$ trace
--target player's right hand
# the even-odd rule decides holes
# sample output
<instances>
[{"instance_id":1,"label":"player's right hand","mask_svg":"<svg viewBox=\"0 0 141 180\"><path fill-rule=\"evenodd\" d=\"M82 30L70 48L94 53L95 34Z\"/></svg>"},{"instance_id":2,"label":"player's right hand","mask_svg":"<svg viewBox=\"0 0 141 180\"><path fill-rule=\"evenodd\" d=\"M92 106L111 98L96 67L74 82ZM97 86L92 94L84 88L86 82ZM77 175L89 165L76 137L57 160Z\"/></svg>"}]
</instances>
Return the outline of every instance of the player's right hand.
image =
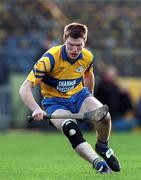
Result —
<instances>
[{"instance_id":1,"label":"player's right hand","mask_svg":"<svg viewBox=\"0 0 141 180\"><path fill-rule=\"evenodd\" d=\"M43 116L46 115L46 112L41 109L42 108L38 108L34 110L32 114L33 119L37 121L43 120Z\"/></svg>"}]
</instances>

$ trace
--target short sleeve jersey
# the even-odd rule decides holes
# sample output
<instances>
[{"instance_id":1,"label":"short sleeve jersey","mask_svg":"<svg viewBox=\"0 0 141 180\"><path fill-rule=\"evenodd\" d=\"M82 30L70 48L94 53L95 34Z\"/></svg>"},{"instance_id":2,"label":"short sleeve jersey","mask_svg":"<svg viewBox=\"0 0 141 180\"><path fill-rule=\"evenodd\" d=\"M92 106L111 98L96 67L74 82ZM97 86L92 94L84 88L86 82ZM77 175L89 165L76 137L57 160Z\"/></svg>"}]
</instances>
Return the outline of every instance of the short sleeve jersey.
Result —
<instances>
[{"instance_id":1,"label":"short sleeve jersey","mask_svg":"<svg viewBox=\"0 0 141 180\"><path fill-rule=\"evenodd\" d=\"M87 72L93 72L93 57L92 53L88 50L84 48L83 48L81 53L76 60L72 62L72 61L68 59L64 45L59 45L61 46L56 46L48 50L38 61L34 66L27 78L27 80L32 82L34 87L38 84L40 84L41 90L43 97L57 97L68 98L80 91L83 87L83 81L84 73Z\"/></svg>"}]
</instances>

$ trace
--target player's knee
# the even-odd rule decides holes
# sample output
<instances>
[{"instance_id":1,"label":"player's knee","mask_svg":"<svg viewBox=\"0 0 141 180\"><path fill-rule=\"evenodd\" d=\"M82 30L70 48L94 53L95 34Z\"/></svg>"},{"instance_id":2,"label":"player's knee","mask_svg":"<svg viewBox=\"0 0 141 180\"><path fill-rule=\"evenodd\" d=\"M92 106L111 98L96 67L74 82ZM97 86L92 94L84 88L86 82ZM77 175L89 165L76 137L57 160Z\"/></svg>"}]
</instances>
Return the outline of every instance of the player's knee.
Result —
<instances>
[{"instance_id":1,"label":"player's knee","mask_svg":"<svg viewBox=\"0 0 141 180\"><path fill-rule=\"evenodd\" d=\"M63 132L69 140L72 145L72 146L74 149L80 144L86 141L84 140L86 139L84 139L82 134L80 130L79 129L79 128L76 123L70 120L68 120L68 121L64 123L62 128L63 130Z\"/></svg>"},{"instance_id":2,"label":"player's knee","mask_svg":"<svg viewBox=\"0 0 141 180\"><path fill-rule=\"evenodd\" d=\"M104 119L102 121L103 123L108 124L111 122L111 117L109 112Z\"/></svg>"}]
</instances>

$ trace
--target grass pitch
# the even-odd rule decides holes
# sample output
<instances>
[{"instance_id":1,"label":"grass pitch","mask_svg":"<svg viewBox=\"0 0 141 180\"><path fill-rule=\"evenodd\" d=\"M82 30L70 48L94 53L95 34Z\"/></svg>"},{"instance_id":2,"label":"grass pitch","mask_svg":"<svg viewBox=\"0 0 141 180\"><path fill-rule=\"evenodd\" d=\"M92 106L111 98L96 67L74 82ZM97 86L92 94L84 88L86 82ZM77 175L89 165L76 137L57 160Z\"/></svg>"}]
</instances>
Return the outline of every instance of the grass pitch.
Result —
<instances>
[{"instance_id":1,"label":"grass pitch","mask_svg":"<svg viewBox=\"0 0 141 180\"><path fill-rule=\"evenodd\" d=\"M141 172L141 133L128 133L116 134L112 133L110 142L111 146L117 154L122 166L122 171L119 173L114 173L107 175L102 175L97 173L92 168L90 164L79 157L74 152L66 138L60 133L50 133L30 132L11 132L0 134L0 180L95 180L100 180L103 178L106 180L139 180ZM85 133L85 138L92 144L93 148L95 144L95 134L91 133Z\"/></svg>"}]
</instances>

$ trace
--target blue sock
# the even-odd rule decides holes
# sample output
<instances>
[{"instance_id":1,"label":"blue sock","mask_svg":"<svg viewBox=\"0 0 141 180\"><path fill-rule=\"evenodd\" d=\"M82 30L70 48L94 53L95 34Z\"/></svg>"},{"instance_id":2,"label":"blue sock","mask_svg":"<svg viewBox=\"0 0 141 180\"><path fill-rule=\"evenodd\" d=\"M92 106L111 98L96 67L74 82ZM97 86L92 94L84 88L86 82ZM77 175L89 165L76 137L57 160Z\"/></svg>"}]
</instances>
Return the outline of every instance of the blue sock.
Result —
<instances>
[{"instance_id":1,"label":"blue sock","mask_svg":"<svg viewBox=\"0 0 141 180\"><path fill-rule=\"evenodd\" d=\"M108 141L104 141L98 140L97 141L96 145L99 150L100 148L100 151L105 152L109 149L108 146Z\"/></svg>"},{"instance_id":2,"label":"blue sock","mask_svg":"<svg viewBox=\"0 0 141 180\"><path fill-rule=\"evenodd\" d=\"M107 163L106 162L101 160L98 158L94 160L93 163L93 168L94 168L99 171L101 168L101 167L105 166L103 167L108 167Z\"/></svg>"}]
</instances>

